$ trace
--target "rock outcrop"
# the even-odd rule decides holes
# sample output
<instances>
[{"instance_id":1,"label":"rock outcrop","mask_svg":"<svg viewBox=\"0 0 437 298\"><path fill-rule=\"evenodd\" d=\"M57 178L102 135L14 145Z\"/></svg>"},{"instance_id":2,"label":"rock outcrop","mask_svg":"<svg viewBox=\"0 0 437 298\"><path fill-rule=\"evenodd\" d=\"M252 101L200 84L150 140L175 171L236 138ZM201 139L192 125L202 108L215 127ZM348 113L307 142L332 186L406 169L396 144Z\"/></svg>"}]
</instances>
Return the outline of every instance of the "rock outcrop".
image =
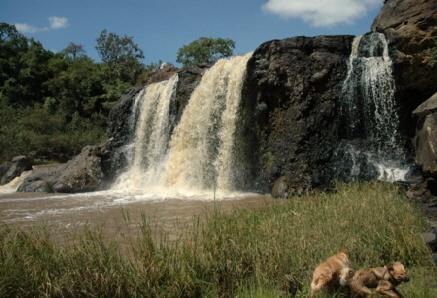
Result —
<instances>
[{"instance_id":1,"label":"rock outcrop","mask_svg":"<svg viewBox=\"0 0 437 298\"><path fill-rule=\"evenodd\" d=\"M253 138L248 147L256 158L253 162L258 166L255 176L257 184L261 190L270 190L277 179L283 176L289 177L291 186L297 193L301 193L312 187L331 181L334 176L333 168L329 166L339 139L340 125L338 118L338 104L341 85L347 73L346 61L351 52L351 46L354 36L319 36L315 37L297 37L266 42L256 49L247 66L247 78L243 92L243 118L247 118L247 124L253 121L256 125L246 125L246 131L239 137L248 139Z\"/></svg>"},{"instance_id":2,"label":"rock outcrop","mask_svg":"<svg viewBox=\"0 0 437 298\"><path fill-rule=\"evenodd\" d=\"M416 156L416 162L421 168L426 175L437 177L437 93L430 98L413 111L413 114L417 116L418 120L417 131L415 138Z\"/></svg>"},{"instance_id":3,"label":"rock outcrop","mask_svg":"<svg viewBox=\"0 0 437 298\"><path fill-rule=\"evenodd\" d=\"M15 178L20 176L22 172L26 171L31 169L32 167L31 161L25 156L18 156L13 158L10 166L7 171L1 179L1 184L5 184L10 182L11 181Z\"/></svg>"},{"instance_id":4,"label":"rock outcrop","mask_svg":"<svg viewBox=\"0 0 437 298\"><path fill-rule=\"evenodd\" d=\"M104 188L105 184L101 163L101 156L106 151L105 144L98 146L86 146L79 155L76 156L66 164L54 166L45 166L35 167L35 170L29 175L25 179L19 187L17 191L26 192L54 192L69 193L88 192L98 190Z\"/></svg>"},{"instance_id":5,"label":"rock outcrop","mask_svg":"<svg viewBox=\"0 0 437 298\"><path fill-rule=\"evenodd\" d=\"M20 185L17 190L19 192L53 192L53 182L58 175L67 167L64 163L60 165L51 166L35 166L33 171L28 175Z\"/></svg>"},{"instance_id":6,"label":"rock outcrop","mask_svg":"<svg viewBox=\"0 0 437 298\"><path fill-rule=\"evenodd\" d=\"M371 30L375 32L381 32L386 36L389 43L390 55L393 61L393 72L396 82L396 97L401 107L401 122L406 123L415 123L416 121L411 112L423 102L437 92L437 64L433 67L428 64L428 58L423 52L428 48L436 46L435 39L437 36L437 2L434 0L387 0L383 7L371 26ZM402 125L403 134L412 139L415 133L414 125Z\"/></svg>"}]
</instances>

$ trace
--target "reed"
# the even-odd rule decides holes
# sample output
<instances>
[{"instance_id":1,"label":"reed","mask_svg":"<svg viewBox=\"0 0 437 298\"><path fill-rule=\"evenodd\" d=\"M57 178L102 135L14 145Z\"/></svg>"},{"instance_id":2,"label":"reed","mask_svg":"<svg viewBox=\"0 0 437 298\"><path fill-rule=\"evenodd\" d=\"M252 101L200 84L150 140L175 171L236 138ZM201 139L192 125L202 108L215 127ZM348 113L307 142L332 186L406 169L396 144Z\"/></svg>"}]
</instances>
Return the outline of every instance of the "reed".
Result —
<instances>
[{"instance_id":1,"label":"reed","mask_svg":"<svg viewBox=\"0 0 437 298\"><path fill-rule=\"evenodd\" d=\"M404 263L411 278L410 282L399 287L406 297L437 297L437 289L433 286L436 276L435 268L430 260L431 254L420 235L427 227L427 219L420 215L418 209L404 198L395 185L384 183L365 183L338 184L336 193L310 195L267 203L259 208L234 209L230 212L222 212L218 200L215 209L193 219L193 224L180 239L171 241L164 235L159 239L153 239L151 231L151 220L143 216L140 223L132 223L129 215L124 213L127 229L120 229L120 235L104 235L104 225L89 226L72 234L63 242L55 240L47 228L41 227L25 232L16 227L0 226L0 297L7 297L308 297L311 274L316 266L330 256L345 248L349 253L353 268L374 267L397 261Z\"/></svg>"}]
</instances>

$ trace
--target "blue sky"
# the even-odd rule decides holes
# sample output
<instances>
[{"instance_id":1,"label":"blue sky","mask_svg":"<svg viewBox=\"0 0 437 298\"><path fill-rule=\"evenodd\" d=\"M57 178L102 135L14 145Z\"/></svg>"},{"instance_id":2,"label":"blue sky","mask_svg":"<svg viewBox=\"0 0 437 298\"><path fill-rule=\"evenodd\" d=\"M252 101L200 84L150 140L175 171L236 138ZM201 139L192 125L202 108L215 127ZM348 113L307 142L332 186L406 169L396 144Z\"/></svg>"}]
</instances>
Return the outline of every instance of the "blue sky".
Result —
<instances>
[{"instance_id":1,"label":"blue sky","mask_svg":"<svg viewBox=\"0 0 437 298\"><path fill-rule=\"evenodd\" d=\"M233 39L236 43L235 54L245 54L256 49L259 45L266 41L296 36L307 36L343 34L360 35L370 31L370 26L382 7L382 0L0 0L0 21L15 25L20 32L41 42L46 49L56 52L63 50L71 42L84 46L87 55L99 63L100 59L95 49L96 39L104 29L122 36L131 36L136 44L145 52L144 64L156 63L160 60L180 66L175 62L178 49L203 36L215 38L219 37Z\"/></svg>"}]
</instances>

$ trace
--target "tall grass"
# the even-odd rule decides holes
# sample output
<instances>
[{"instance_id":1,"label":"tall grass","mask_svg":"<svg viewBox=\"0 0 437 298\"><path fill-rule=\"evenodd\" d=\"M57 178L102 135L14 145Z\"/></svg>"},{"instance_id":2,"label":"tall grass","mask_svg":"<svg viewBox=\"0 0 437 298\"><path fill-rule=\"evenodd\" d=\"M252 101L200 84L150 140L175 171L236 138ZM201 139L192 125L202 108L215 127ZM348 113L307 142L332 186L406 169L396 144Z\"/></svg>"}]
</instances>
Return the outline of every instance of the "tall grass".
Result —
<instances>
[{"instance_id":1,"label":"tall grass","mask_svg":"<svg viewBox=\"0 0 437 298\"><path fill-rule=\"evenodd\" d=\"M171 241L164 235L159 239L153 239L149 220L143 216L139 229L132 228L120 235L105 235L103 226L87 226L84 231L78 231L67 241L61 243L52 239L53 235L47 229L39 228L25 233L18 228L2 226L0 230L0 297L308 297L311 274L316 266L330 256L345 248L349 253L353 268L372 267L399 261L405 264L412 281L400 287L406 297L437 297L437 289L432 287L436 274L435 269L430 260L430 253L420 234L427 228L427 219L418 214L418 209L405 200L394 185L374 182L366 184L339 184L337 193L312 195L275 201L258 208L235 209L231 212L222 212L218 201L214 211L207 211L201 216L193 219L194 223L179 240ZM127 227L134 226L129 215L125 215Z\"/></svg>"}]
</instances>

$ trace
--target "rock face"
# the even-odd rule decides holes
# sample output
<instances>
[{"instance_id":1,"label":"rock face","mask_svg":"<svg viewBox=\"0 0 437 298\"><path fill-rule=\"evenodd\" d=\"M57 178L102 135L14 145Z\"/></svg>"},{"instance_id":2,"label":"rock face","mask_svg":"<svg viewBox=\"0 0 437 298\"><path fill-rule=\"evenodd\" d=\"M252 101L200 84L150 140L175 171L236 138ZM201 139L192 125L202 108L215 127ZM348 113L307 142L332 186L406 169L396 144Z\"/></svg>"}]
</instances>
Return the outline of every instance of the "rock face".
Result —
<instances>
[{"instance_id":1,"label":"rock face","mask_svg":"<svg viewBox=\"0 0 437 298\"><path fill-rule=\"evenodd\" d=\"M12 165L9 164L5 165L0 165L0 184L2 184L1 181L2 179L6 174L9 170L11 166Z\"/></svg>"},{"instance_id":2,"label":"rock face","mask_svg":"<svg viewBox=\"0 0 437 298\"><path fill-rule=\"evenodd\" d=\"M131 131L135 121L135 115L132 114L132 110L135 99L138 94L143 88L128 88L118 102L110 111L108 119L108 129L107 131L108 141L106 146L108 151L102 156L102 168L105 175L110 181L124 171L128 161L127 160L126 152L121 149L133 141L134 136Z\"/></svg>"},{"instance_id":3,"label":"rock face","mask_svg":"<svg viewBox=\"0 0 437 298\"><path fill-rule=\"evenodd\" d=\"M428 60L423 51L428 48L436 46L434 40L437 35L437 2L434 0L387 0L385 4L371 26L372 31L377 32L382 32L387 38L389 43L390 55L394 63L393 67L397 90L396 97L401 105L401 122L408 123L415 123L416 121L411 112L423 102L433 95L437 90L437 65L433 67L427 64ZM413 138L415 132L414 125L405 125L402 128L405 135L409 138Z\"/></svg>"},{"instance_id":4,"label":"rock face","mask_svg":"<svg viewBox=\"0 0 437 298\"><path fill-rule=\"evenodd\" d=\"M15 178L20 176L22 172L26 171L31 169L32 167L30 160L25 156L17 156L12 159L12 161L11 165L6 173L2 178L1 180L1 184L5 184L10 182L11 181Z\"/></svg>"},{"instance_id":5,"label":"rock face","mask_svg":"<svg viewBox=\"0 0 437 298\"><path fill-rule=\"evenodd\" d=\"M417 53L431 46L434 46L435 33L437 29L437 3L433 0L387 0L371 26L372 32L383 32L395 50L400 51L406 55Z\"/></svg>"},{"instance_id":6,"label":"rock face","mask_svg":"<svg viewBox=\"0 0 437 298\"><path fill-rule=\"evenodd\" d=\"M249 140L253 136L252 142L248 142L255 158L254 163L258 166L255 175L257 184L270 190L277 179L283 176L288 177L293 189L300 193L305 190L330 181L334 177L333 169L329 166L339 139L340 126L338 115L339 90L347 72L346 61L350 54L353 36L320 36L316 37L297 37L266 42L256 49L247 66L247 78L243 92L243 118L247 118L247 123L254 122L241 136Z\"/></svg>"},{"instance_id":7,"label":"rock face","mask_svg":"<svg viewBox=\"0 0 437 298\"><path fill-rule=\"evenodd\" d=\"M437 93L430 98L413 111L413 114L417 116L418 120L417 131L415 138L416 156L416 162L427 175L437 177Z\"/></svg>"}]
</instances>

